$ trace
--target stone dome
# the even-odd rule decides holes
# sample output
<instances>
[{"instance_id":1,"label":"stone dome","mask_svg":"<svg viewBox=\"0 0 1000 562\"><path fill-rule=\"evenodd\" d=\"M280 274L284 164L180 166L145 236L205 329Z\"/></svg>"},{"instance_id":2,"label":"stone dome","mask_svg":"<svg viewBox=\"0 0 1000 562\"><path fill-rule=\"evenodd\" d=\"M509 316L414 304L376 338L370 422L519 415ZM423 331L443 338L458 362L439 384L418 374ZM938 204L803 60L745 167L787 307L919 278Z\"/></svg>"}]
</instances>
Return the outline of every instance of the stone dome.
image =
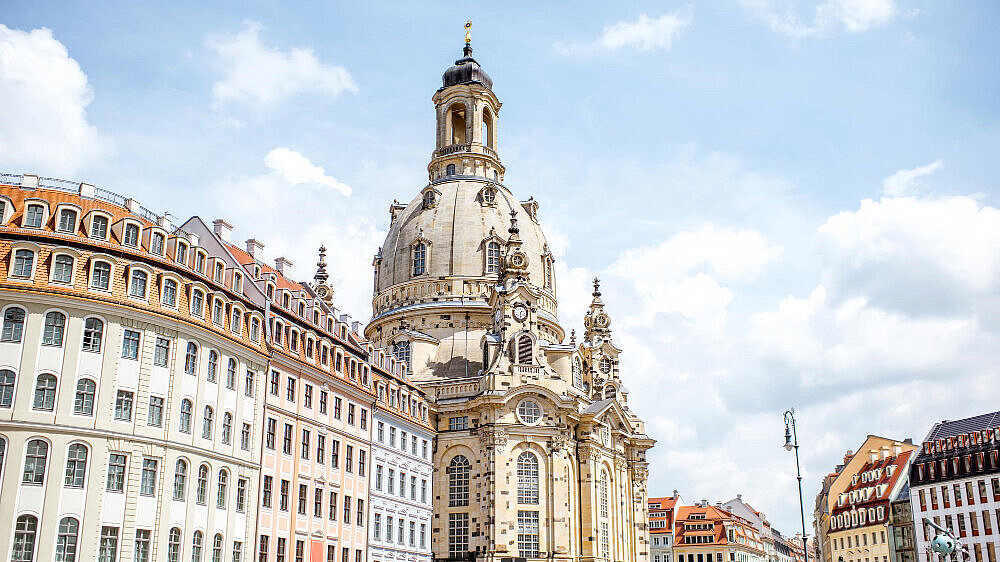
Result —
<instances>
[{"instance_id":1,"label":"stone dome","mask_svg":"<svg viewBox=\"0 0 1000 562\"><path fill-rule=\"evenodd\" d=\"M455 65L447 69L443 75L442 80L442 89L459 84L478 82L488 89L492 89L493 81L486 72L472 56L472 48L466 45L463 58L455 61Z\"/></svg>"},{"instance_id":2,"label":"stone dome","mask_svg":"<svg viewBox=\"0 0 1000 562\"><path fill-rule=\"evenodd\" d=\"M522 205L504 185L477 178L463 178L432 183L403 208L396 207L394 219L381 249L376 280L376 296L394 286L420 279L433 279L453 277L495 279L496 275L486 275L486 246L491 236L503 245L509 235L511 209L516 210L522 249L528 257L529 282L537 287L545 284L545 256L548 251L544 234L534 215L538 205L532 200ZM421 240L428 244L426 271L423 275L413 276L412 247ZM493 204L484 204L484 192L488 189L494 189ZM433 203L425 203L428 191L433 191ZM551 291L555 293L555 282L553 278Z\"/></svg>"}]
</instances>

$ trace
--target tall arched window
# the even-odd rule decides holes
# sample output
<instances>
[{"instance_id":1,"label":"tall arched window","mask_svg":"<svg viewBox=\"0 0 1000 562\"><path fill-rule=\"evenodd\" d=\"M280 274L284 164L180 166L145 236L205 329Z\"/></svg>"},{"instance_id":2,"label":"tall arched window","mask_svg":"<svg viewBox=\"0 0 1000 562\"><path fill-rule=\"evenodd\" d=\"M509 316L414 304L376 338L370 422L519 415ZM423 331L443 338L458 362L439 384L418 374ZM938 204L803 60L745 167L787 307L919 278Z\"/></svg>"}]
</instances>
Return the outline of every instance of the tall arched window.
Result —
<instances>
[{"instance_id":1,"label":"tall arched window","mask_svg":"<svg viewBox=\"0 0 1000 562\"><path fill-rule=\"evenodd\" d=\"M224 469L219 471L218 478L217 501L217 508L226 508L228 480L228 472Z\"/></svg>"},{"instance_id":2,"label":"tall arched window","mask_svg":"<svg viewBox=\"0 0 1000 562\"><path fill-rule=\"evenodd\" d=\"M401 341L394 344L393 354L398 362L404 365L407 373L411 372L411 345L409 341Z\"/></svg>"},{"instance_id":3,"label":"tall arched window","mask_svg":"<svg viewBox=\"0 0 1000 562\"><path fill-rule=\"evenodd\" d=\"M175 527L170 529L168 534L167 557L167 562L179 562L180 558L181 540L181 532L179 528Z\"/></svg>"},{"instance_id":4,"label":"tall arched window","mask_svg":"<svg viewBox=\"0 0 1000 562\"><path fill-rule=\"evenodd\" d=\"M64 486L72 488L81 488L84 486L86 471L88 452L87 448L82 444L77 443L70 446L68 450Z\"/></svg>"},{"instance_id":5,"label":"tall arched window","mask_svg":"<svg viewBox=\"0 0 1000 562\"><path fill-rule=\"evenodd\" d=\"M215 350L211 350L208 355L207 374L207 380L210 382L214 382L216 381L218 365L219 355Z\"/></svg>"},{"instance_id":6,"label":"tall arched window","mask_svg":"<svg viewBox=\"0 0 1000 562\"><path fill-rule=\"evenodd\" d=\"M22 339L25 317L25 313L24 309L17 307L10 307L4 313L2 331L0 331L0 342L20 343Z\"/></svg>"},{"instance_id":7,"label":"tall arched window","mask_svg":"<svg viewBox=\"0 0 1000 562\"><path fill-rule=\"evenodd\" d=\"M226 445L230 444L231 440L232 427L233 417L230 412L225 412L223 417L222 428L221 442Z\"/></svg>"},{"instance_id":8,"label":"tall arched window","mask_svg":"<svg viewBox=\"0 0 1000 562\"><path fill-rule=\"evenodd\" d=\"M420 242L413 246L413 275L416 276L426 273L426 256L427 252L426 243Z\"/></svg>"},{"instance_id":9,"label":"tall arched window","mask_svg":"<svg viewBox=\"0 0 1000 562\"><path fill-rule=\"evenodd\" d=\"M70 283L72 280L74 265L74 261L73 257L65 254L59 254L54 257L52 272L52 281L60 283Z\"/></svg>"},{"instance_id":10,"label":"tall arched window","mask_svg":"<svg viewBox=\"0 0 1000 562\"><path fill-rule=\"evenodd\" d=\"M599 481L599 488L598 492L599 496L599 500L600 516L606 518L609 516L609 481L607 472L602 469Z\"/></svg>"},{"instance_id":11,"label":"tall arched window","mask_svg":"<svg viewBox=\"0 0 1000 562\"><path fill-rule=\"evenodd\" d=\"M498 273L500 264L500 244L494 241L492 241L487 244L486 260L486 273L491 274Z\"/></svg>"},{"instance_id":12,"label":"tall arched window","mask_svg":"<svg viewBox=\"0 0 1000 562\"><path fill-rule=\"evenodd\" d=\"M75 562L76 558L79 523L77 519L70 517L65 517L60 520L58 530L55 560L59 562Z\"/></svg>"},{"instance_id":13,"label":"tall arched window","mask_svg":"<svg viewBox=\"0 0 1000 562\"><path fill-rule=\"evenodd\" d=\"M6 440L0 436L0 475L3 475L3 470L4 462L6 451Z\"/></svg>"},{"instance_id":14,"label":"tall arched window","mask_svg":"<svg viewBox=\"0 0 1000 562\"><path fill-rule=\"evenodd\" d=\"M427 190L423 195L423 207L428 208L433 207L435 203L436 195L433 190ZM454 174L453 171L449 176ZM452 166L453 170L453 165L449 165Z\"/></svg>"},{"instance_id":15,"label":"tall arched window","mask_svg":"<svg viewBox=\"0 0 1000 562\"><path fill-rule=\"evenodd\" d=\"M38 522L37 518L31 515L21 515L16 521L12 552L11 553L11 562L32 562L34 559L34 554Z\"/></svg>"},{"instance_id":16,"label":"tall arched window","mask_svg":"<svg viewBox=\"0 0 1000 562\"><path fill-rule=\"evenodd\" d=\"M187 464L183 459L178 459L175 465L175 469L173 491L173 500L183 501L186 495Z\"/></svg>"},{"instance_id":17,"label":"tall arched window","mask_svg":"<svg viewBox=\"0 0 1000 562\"><path fill-rule=\"evenodd\" d=\"M485 109L484 108L482 118L482 128L481 132L482 136L482 144L490 148L494 148L493 133L493 117L489 110Z\"/></svg>"},{"instance_id":18,"label":"tall arched window","mask_svg":"<svg viewBox=\"0 0 1000 562\"><path fill-rule=\"evenodd\" d=\"M34 410L50 411L54 410L57 382L56 377L51 374L42 374L37 377L33 406Z\"/></svg>"},{"instance_id":19,"label":"tall arched window","mask_svg":"<svg viewBox=\"0 0 1000 562\"><path fill-rule=\"evenodd\" d=\"M531 337L527 334L522 334L513 338L509 346L509 353L511 361L517 364L526 365L533 364L532 352L533 344Z\"/></svg>"},{"instance_id":20,"label":"tall arched window","mask_svg":"<svg viewBox=\"0 0 1000 562\"><path fill-rule=\"evenodd\" d=\"M93 380L84 378L78 381L76 388L76 392L74 402L74 414L79 415L89 416L93 415L94 404L96 391L96 384Z\"/></svg>"},{"instance_id":21,"label":"tall arched window","mask_svg":"<svg viewBox=\"0 0 1000 562\"><path fill-rule=\"evenodd\" d=\"M192 543L192 553L191 562L202 562L203 536L202 531L195 531L193 536Z\"/></svg>"},{"instance_id":22,"label":"tall arched window","mask_svg":"<svg viewBox=\"0 0 1000 562\"><path fill-rule=\"evenodd\" d=\"M539 504L539 464L538 459L535 454L525 451L520 454L517 459L517 474L518 478L517 501L520 504Z\"/></svg>"},{"instance_id":23,"label":"tall arched window","mask_svg":"<svg viewBox=\"0 0 1000 562\"><path fill-rule=\"evenodd\" d=\"M46 314L43 333L42 345L60 347L62 347L66 320L66 316L59 312L51 311Z\"/></svg>"},{"instance_id":24,"label":"tall arched window","mask_svg":"<svg viewBox=\"0 0 1000 562\"><path fill-rule=\"evenodd\" d=\"M99 318L86 318L82 344L82 350L87 352L100 353L102 344L104 323Z\"/></svg>"},{"instance_id":25,"label":"tall arched window","mask_svg":"<svg viewBox=\"0 0 1000 562\"><path fill-rule=\"evenodd\" d=\"M48 443L40 439L35 439L28 442L26 451L24 469L22 477L22 484L28 484L39 485L43 484L46 470Z\"/></svg>"},{"instance_id":26,"label":"tall arched window","mask_svg":"<svg viewBox=\"0 0 1000 562\"><path fill-rule=\"evenodd\" d=\"M209 469L207 465L202 465L199 467L196 485L196 503L203 505L207 503L207 490L209 473Z\"/></svg>"},{"instance_id":27,"label":"tall arched window","mask_svg":"<svg viewBox=\"0 0 1000 562\"><path fill-rule=\"evenodd\" d=\"M179 432L191 434L191 419L193 412L193 403L188 399L184 399L181 403L179 419Z\"/></svg>"},{"instance_id":28,"label":"tall arched window","mask_svg":"<svg viewBox=\"0 0 1000 562\"><path fill-rule=\"evenodd\" d=\"M235 384L237 368L237 361L233 358L228 359L227 372L226 387L230 389L235 389Z\"/></svg>"},{"instance_id":29,"label":"tall arched window","mask_svg":"<svg viewBox=\"0 0 1000 562\"><path fill-rule=\"evenodd\" d=\"M193 375L196 371L197 364L198 346L193 342L188 342L186 349L184 368L185 373Z\"/></svg>"},{"instance_id":30,"label":"tall arched window","mask_svg":"<svg viewBox=\"0 0 1000 562\"><path fill-rule=\"evenodd\" d=\"M0 407L8 408L12 406L16 377L13 371L8 369L0 370Z\"/></svg>"},{"instance_id":31,"label":"tall arched window","mask_svg":"<svg viewBox=\"0 0 1000 562\"><path fill-rule=\"evenodd\" d=\"M162 304L172 308L176 307L177 299L176 301L177 291L177 282L172 279L166 279L163 284L163 292L161 300Z\"/></svg>"},{"instance_id":32,"label":"tall arched window","mask_svg":"<svg viewBox=\"0 0 1000 562\"><path fill-rule=\"evenodd\" d=\"M203 421L203 428L202 437L205 439L212 439L213 423L213 416L214 412L211 406L205 406L204 410Z\"/></svg>"},{"instance_id":33,"label":"tall arched window","mask_svg":"<svg viewBox=\"0 0 1000 562\"><path fill-rule=\"evenodd\" d=\"M469 506L470 462L464 455L458 455L452 459L447 470L449 485L449 507L464 506Z\"/></svg>"},{"instance_id":34,"label":"tall arched window","mask_svg":"<svg viewBox=\"0 0 1000 562\"><path fill-rule=\"evenodd\" d=\"M129 291L130 296L138 298L145 299L146 295L148 276L145 271L137 269L132 269Z\"/></svg>"},{"instance_id":35,"label":"tall arched window","mask_svg":"<svg viewBox=\"0 0 1000 562\"><path fill-rule=\"evenodd\" d=\"M222 535L217 533L214 538L213 543L212 562L221 562L222 558L223 539Z\"/></svg>"},{"instance_id":36,"label":"tall arched window","mask_svg":"<svg viewBox=\"0 0 1000 562\"><path fill-rule=\"evenodd\" d=\"M467 142L466 108L463 104L457 103L449 108L449 113L451 128L451 144L463 144Z\"/></svg>"},{"instance_id":37,"label":"tall arched window","mask_svg":"<svg viewBox=\"0 0 1000 562\"><path fill-rule=\"evenodd\" d=\"M576 357L573 362L572 371L573 381L573 385L578 388L583 388L583 373L582 364L580 358Z\"/></svg>"}]
</instances>

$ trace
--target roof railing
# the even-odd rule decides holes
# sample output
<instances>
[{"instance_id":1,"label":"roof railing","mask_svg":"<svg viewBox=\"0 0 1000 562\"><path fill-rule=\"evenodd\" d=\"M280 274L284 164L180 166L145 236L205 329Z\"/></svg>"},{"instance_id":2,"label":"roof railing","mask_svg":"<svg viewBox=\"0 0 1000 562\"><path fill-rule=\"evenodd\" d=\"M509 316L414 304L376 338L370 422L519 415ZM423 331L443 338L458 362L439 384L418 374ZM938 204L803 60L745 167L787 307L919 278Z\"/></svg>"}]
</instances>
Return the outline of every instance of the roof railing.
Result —
<instances>
[{"instance_id":1,"label":"roof railing","mask_svg":"<svg viewBox=\"0 0 1000 562\"><path fill-rule=\"evenodd\" d=\"M140 205L132 211L128 205L129 198L104 188L96 187L93 191L93 198L116 205L155 224L161 223L162 216ZM37 184L39 188L49 189L86 196L84 190L85 183L62 179L46 177L38 177ZM0 171L0 184L19 187L23 185L24 174L4 173Z\"/></svg>"}]
</instances>

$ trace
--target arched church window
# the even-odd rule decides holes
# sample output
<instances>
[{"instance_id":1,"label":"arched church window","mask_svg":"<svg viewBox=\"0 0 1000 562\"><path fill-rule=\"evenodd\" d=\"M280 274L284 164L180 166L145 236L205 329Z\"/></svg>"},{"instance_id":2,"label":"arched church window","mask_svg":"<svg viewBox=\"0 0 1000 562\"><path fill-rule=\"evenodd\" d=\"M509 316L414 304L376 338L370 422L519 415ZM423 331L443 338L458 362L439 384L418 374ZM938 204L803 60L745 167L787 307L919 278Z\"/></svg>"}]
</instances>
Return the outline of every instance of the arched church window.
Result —
<instances>
[{"instance_id":1,"label":"arched church window","mask_svg":"<svg viewBox=\"0 0 1000 562\"><path fill-rule=\"evenodd\" d=\"M469 501L470 464L468 459L462 455L458 455L452 459L447 470L449 486L449 507L468 506Z\"/></svg>"},{"instance_id":2,"label":"arched church window","mask_svg":"<svg viewBox=\"0 0 1000 562\"><path fill-rule=\"evenodd\" d=\"M546 256L544 260L545 268L545 288L552 290L554 284L553 277L553 261L550 256Z\"/></svg>"},{"instance_id":3,"label":"arched church window","mask_svg":"<svg viewBox=\"0 0 1000 562\"><path fill-rule=\"evenodd\" d=\"M404 365L406 372L410 372L411 368L411 346L409 341L399 341L394 346L393 353L397 361Z\"/></svg>"},{"instance_id":4,"label":"arched church window","mask_svg":"<svg viewBox=\"0 0 1000 562\"><path fill-rule=\"evenodd\" d=\"M423 198L423 207L428 208L433 207L435 203L435 191L429 190L424 193Z\"/></svg>"},{"instance_id":5,"label":"arched church window","mask_svg":"<svg viewBox=\"0 0 1000 562\"><path fill-rule=\"evenodd\" d=\"M602 470L599 481L599 489L598 491L599 497L600 517L607 518L609 515L609 479L606 471Z\"/></svg>"},{"instance_id":6,"label":"arched church window","mask_svg":"<svg viewBox=\"0 0 1000 562\"><path fill-rule=\"evenodd\" d=\"M426 244L422 242L415 244L413 251L413 275L416 276L426 273Z\"/></svg>"},{"instance_id":7,"label":"arched church window","mask_svg":"<svg viewBox=\"0 0 1000 562\"><path fill-rule=\"evenodd\" d=\"M499 272L500 256L500 244L494 241L487 244L486 263L486 274L494 274Z\"/></svg>"},{"instance_id":8,"label":"arched church window","mask_svg":"<svg viewBox=\"0 0 1000 562\"><path fill-rule=\"evenodd\" d=\"M494 170L493 173L493 177L494 181L499 181L499 175L497 170Z\"/></svg>"},{"instance_id":9,"label":"arched church window","mask_svg":"<svg viewBox=\"0 0 1000 562\"><path fill-rule=\"evenodd\" d=\"M492 205L495 201L496 194L496 190L491 187L488 187L482 191L482 202L488 205Z\"/></svg>"},{"instance_id":10,"label":"arched church window","mask_svg":"<svg viewBox=\"0 0 1000 562\"><path fill-rule=\"evenodd\" d=\"M490 148L494 148L493 137L493 119L489 110L484 109L483 114L482 131L482 144L483 144Z\"/></svg>"},{"instance_id":11,"label":"arched church window","mask_svg":"<svg viewBox=\"0 0 1000 562\"><path fill-rule=\"evenodd\" d=\"M583 383L582 364L580 358L576 357L574 360L572 369L573 381L573 385L578 388L583 388Z\"/></svg>"},{"instance_id":12,"label":"arched church window","mask_svg":"<svg viewBox=\"0 0 1000 562\"><path fill-rule=\"evenodd\" d=\"M446 167L446 175L450 176L455 175L456 175L456 168L455 164L448 164Z\"/></svg>"},{"instance_id":13,"label":"arched church window","mask_svg":"<svg viewBox=\"0 0 1000 562\"><path fill-rule=\"evenodd\" d=\"M533 344L530 336L526 334L522 334L513 338L509 347L510 358L513 363L525 365L532 364L532 348Z\"/></svg>"},{"instance_id":14,"label":"arched church window","mask_svg":"<svg viewBox=\"0 0 1000 562\"><path fill-rule=\"evenodd\" d=\"M449 109L452 136L451 140L451 144L463 144L467 142L466 138L466 107L462 104L457 103Z\"/></svg>"},{"instance_id":15,"label":"arched church window","mask_svg":"<svg viewBox=\"0 0 1000 562\"><path fill-rule=\"evenodd\" d=\"M518 504L528 504L537 505L539 502L539 461L534 453L526 451L520 454L517 459L517 474L518 478L517 499Z\"/></svg>"},{"instance_id":16,"label":"arched church window","mask_svg":"<svg viewBox=\"0 0 1000 562\"><path fill-rule=\"evenodd\" d=\"M599 364L600 371L605 374L611 373L611 365L612 367L611 360L607 357L602 357Z\"/></svg>"},{"instance_id":17,"label":"arched church window","mask_svg":"<svg viewBox=\"0 0 1000 562\"><path fill-rule=\"evenodd\" d=\"M605 388L605 399L615 398L617 394L617 388L613 385L607 385Z\"/></svg>"}]
</instances>

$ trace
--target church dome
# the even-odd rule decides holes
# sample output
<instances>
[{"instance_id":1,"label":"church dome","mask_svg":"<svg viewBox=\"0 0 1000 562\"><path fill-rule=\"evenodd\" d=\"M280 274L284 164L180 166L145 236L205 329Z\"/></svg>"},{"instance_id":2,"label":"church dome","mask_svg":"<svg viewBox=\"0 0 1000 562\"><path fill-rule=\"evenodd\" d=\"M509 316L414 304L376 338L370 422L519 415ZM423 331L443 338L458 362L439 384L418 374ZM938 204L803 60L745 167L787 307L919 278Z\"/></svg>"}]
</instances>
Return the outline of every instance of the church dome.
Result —
<instances>
[{"instance_id":1,"label":"church dome","mask_svg":"<svg viewBox=\"0 0 1000 562\"><path fill-rule=\"evenodd\" d=\"M521 204L504 185L481 179L462 178L432 183L406 206L394 205L394 217L378 258L376 278L376 295L391 291L395 286L424 279L461 278L497 279L496 274L488 271L487 256L489 243L496 242L501 250L509 235L511 211L516 210L522 249L528 258L528 283L550 289L554 296L556 282L552 278L551 259L544 234L536 219L537 204L533 199ZM413 271L416 244L424 244L426 254L423 273ZM389 310L375 310L377 315Z\"/></svg>"},{"instance_id":2,"label":"church dome","mask_svg":"<svg viewBox=\"0 0 1000 562\"><path fill-rule=\"evenodd\" d=\"M456 61L454 65L446 70L442 78L442 88L447 88L456 85L476 82L481 84L488 89L492 89L493 81L486 72L472 56L472 49L467 45L464 50L464 57Z\"/></svg>"}]
</instances>

